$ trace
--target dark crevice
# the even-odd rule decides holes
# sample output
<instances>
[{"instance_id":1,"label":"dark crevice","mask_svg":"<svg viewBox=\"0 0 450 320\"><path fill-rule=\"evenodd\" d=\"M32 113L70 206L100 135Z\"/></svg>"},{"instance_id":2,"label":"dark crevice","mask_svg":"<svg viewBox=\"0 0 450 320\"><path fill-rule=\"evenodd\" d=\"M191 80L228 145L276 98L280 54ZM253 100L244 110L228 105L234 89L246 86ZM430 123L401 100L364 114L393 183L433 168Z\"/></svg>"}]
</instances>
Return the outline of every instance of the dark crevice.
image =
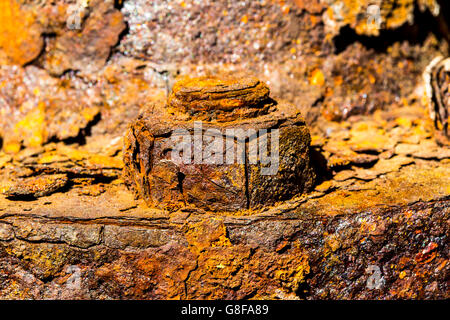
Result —
<instances>
[{"instance_id":1,"label":"dark crevice","mask_svg":"<svg viewBox=\"0 0 450 320\"><path fill-rule=\"evenodd\" d=\"M327 161L327 160L323 154L317 149L313 147L310 147L310 162L313 169L316 175L316 181L315 185L318 185L325 181L330 180L333 178L332 173L328 170Z\"/></svg>"},{"instance_id":2,"label":"dark crevice","mask_svg":"<svg viewBox=\"0 0 450 320\"><path fill-rule=\"evenodd\" d=\"M104 243L105 235L105 225L101 225L99 233L99 242L98 240L97 245L103 244Z\"/></svg>"},{"instance_id":3,"label":"dark crevice","mask_svg":"<svg viewBox=\"0 0 450 320\"><path fill-rule=\"evenodd\" d=\"M366 169L372 168L379 160L380 159L375 159L369 162L357 163L351 163L350 166L351 168L352 166L361 168Z\"/></svg>"},{"instance_id":4,"label":"dark crevice","mask_svg":"<svg viewBox=\"0 0 450 320\"><path fill-rule=\"evenodd\" d=\"M77 76L77 74L79 70L71 69L70 68L65 70L61 73L55 74L51 74L53 76L58 78L62 78L67 76L69 78L76 77L83 81L85 83L86 83L83 78ZM50 71L48 72L50 73Z\"/></svg>"},{"instance_id":5,"label":"dark crevice","mask_svg":"<svg viewBox=\"0 0 450 320\"><path fill-rule=\"evenodd\" d=\"M358 151L354 151L359 154L375 155L379 155L380 153L379 151L375 150L368 150L360 151L356 150Z\"/></svg>"},{"instance_id":6,"label":"dark crevice","mask_svg":"<svg viewBox=\"0 0 450 320\"><path fill-rule=\"evenodd\" d=\"M313 108L319 106L323 103L325 99L325 95L321 95L320 97L315 100L311 106Z\"/></svg>"},{"instance_id":7,"label":"dark crevice","mask_svg":"<svg viewBox=\"0 0 450 320\"><path fill-rule=\"evenodd\" d=\"M245 142L244 143L244 156L245 162L244 166L245 184L245 188L246 204L246 208L249 209L251 204L250 197L250 191L249 182L250 178L249 173L250 175L249 165L249 161L248 157L249 153L248 147L249 149L248 143L249 145L250 138L246 138ZM237 155L238 158L241 155Z\"/></svg>"},{"instance_id":8,"label":"dark crevice","mask_svg":"<svg viewBox=\"0 0 450 320\"><path fill-rule=\"evenodd\" d=\"M258 293L258 291L256 290L254 290L240 298L240 300L245 301L245 300L249 300L255 297Z\"/></svg>"},{"instance_id":9,"label":"dark crevice","mask_svg":"<svg viewBox=\"0 0 450 320\"><path fill-rule=\"evenodd\" d=\"M140 163L140 157L139 152L141 148L139 140L137 139L137 135L135 129L131 127L131 134L133 135L134 147L132 150L131 158L132 162L130 165L130 168L125 168L128 170L132 170L131 166L138 172L142 175ZM137 184L138 182L134 177L133 182Z\"/></svg>"},{"instance_id":10,"label":"dark crevice","mask_svg":"<svg viewBox=\"0 0 450 320\"><path fill-rule=\"evenodd\" d=\"M192 273L198 269L198 257L196 260L196 264L194 268L188 272L188 274L185 280L184 281L184 289L185 299L188 299L188 284L187 284Z\"/></svg>"},{"instance_id":11,"label":"dark crevice","mask_svg":"<svg viewBox=\"0 0 450 320\"><path fill-rule=\"evenodd\" d=\"M41 62L46 52L47 43L47 39L53 39L57 36L55 32L50 32L46 33L42 33L41 36L43 40L43 44L41 50L38 55L34 59L27 63L23 65L23 68L26 68L28 66L32 65L39 68L44 69L41 65Z\"/></svg>"},{"instance_id":12,"label":"dark crevice","mask_svg":"<svg viewBox=\"0 0 450 320\"><path fill-rule=\"evenodd\" d=\"M381 29L379 36L373 36L359 35L349 26L342 27L339 33L333 40L336 54L343 52L349 46L356 42L360 43L368 49L372 49L379 53L386 53L388 48L397 42L401 42L406 41L412 45L423 45L428 36L433 33L439 41L445 40L449 41L448 27L445 18L448 17L448 5L441 5L441 14L437 17L433 16L428 10L421 12L416 4L414 11L414 24L406 23L395 29Z\"/></svg>"},{"instance_id":13,"label":"dark crevice","mask_svg":"<svg viewBox=\"0 0 450 320\"><path fill-rule=\"evenodd\" d=\"M87 141L86 142L86 137L91 136L91 132L93 127L99 123L101 119L101 113L98 113L86 126L85 128L80 129L78 134L76 137L72 137L64 139L59 139L55 136L50 139L49 139L48 143L56 143L61 141L62 142L67 145L74 144L85 145Z\"/></svg>"},{"instance_id":14,"label":"dark crevice","mask_svg":"<svg viewBox=\"0 0 450 320\"><path fill-rule=\"evenodd\" d=\"M111 47L111 49L109 52L109 54L105 62L105 66L108 63L115 53L120 52L120 51L117 47L121 44L123 39L129 34L130 30L128 23L125 21L124 20L125 26L125 27L123 31L118 35L118 39L115 45Z\"/></svg>"},{"instance_id":15,"label":"dark crevice","mask_svg":"<svg viewBox=\"0 0 450 320\"><path fill-rule=\"evenodd\" d=\"M6 199L13 201L17 201L30 202L37 200L37 197L31 194L32 195L22 195L6 196Z\"/></svg>"},{"instance_id":16,"label":"dark crevice","mask_svg":"<svg viewBox=\"0 0 450 320\"><path fill-rule=\"evenodd\" d=\"M114 0L114 8L118 10L121 10L123 8L125 0Z\"/></svg>"},{"instance_id":17,"label":"dark crevice","mask_svg":"<svg viewBox=\"0 0 450 320\"><path fill-rule=\"evenodd\" d=\"M183 182L185 178L185 174L181 172L179 172L177 173L178 183L178 188L180 193L183 194Z\"/></svg>"},{"instance_id":18,"label":"dark crevice","mask_svg":"<svg viewBox=\"0 0 450 320\"><path fill-rule=\"evenodd\" d=\"M139 161L138 157L139 155L140 146L139 141L137 138L137 136L134 129L130 129L133 136L133 140L135 144L135 146L132 151L132 161L135 169L139 171L138 163Z\"/></svg>"},{"instance_id":19,"label":"dark crevice","mask_svg":"<svg viewBox=\"0 0 450 320\"><path fill-rule=\"evenodd\" d=\"M307 274L303 282L299 284L298 288L295 291L295 295L301 299L301 300L305 300L309 297L311 296L311 288L309 284L308 285L308 280L312 278L313 277L309 274Z\"/></svg>"}]
</instances>

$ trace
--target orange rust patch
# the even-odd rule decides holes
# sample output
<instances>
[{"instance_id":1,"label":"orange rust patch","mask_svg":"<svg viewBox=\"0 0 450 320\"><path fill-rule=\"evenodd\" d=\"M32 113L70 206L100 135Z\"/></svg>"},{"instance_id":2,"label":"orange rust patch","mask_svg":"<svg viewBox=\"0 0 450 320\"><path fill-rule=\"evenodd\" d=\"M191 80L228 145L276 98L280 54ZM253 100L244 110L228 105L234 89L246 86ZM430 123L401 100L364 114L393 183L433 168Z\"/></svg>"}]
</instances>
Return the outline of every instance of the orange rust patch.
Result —
<instances>
[{"instance_id":1,"label":"orange rust patch","mask_svg":"<svg viewBox=\"0 0 450 320\"><path fill-rule=\"evenodd\" d=\"M14 64L23 65L31 61L37 57L42 50L43 42L41 35L41 26L37 23L36 16L29 11L23 10L20 5L16 0L2 0L0 4L0 64Z\"/></svg>"}]
</instances>

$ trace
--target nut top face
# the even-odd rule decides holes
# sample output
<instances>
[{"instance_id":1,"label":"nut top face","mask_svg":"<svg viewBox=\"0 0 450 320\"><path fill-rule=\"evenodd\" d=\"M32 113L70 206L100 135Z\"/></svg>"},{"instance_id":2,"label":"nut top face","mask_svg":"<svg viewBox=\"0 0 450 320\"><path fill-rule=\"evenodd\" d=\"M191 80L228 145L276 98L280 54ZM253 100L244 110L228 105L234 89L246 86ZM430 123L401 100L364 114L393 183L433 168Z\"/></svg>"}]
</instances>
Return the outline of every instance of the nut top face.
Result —
<instances>
[{"instance_id":1,"label":"nut top face","mask_svg":"<svg viewBox=\"0 0 450 320\"><path fill-rule=\"evenodd\" d=\"M198 77L200 78L185 78L177 82L174 86L168 102L169 107L193 114L200 112L217 111L224 111L229 112L239 108L256 108L260 107L268 101L270 90L264 83L254 77L236 78Z\"/></svg>"}]
</instances>

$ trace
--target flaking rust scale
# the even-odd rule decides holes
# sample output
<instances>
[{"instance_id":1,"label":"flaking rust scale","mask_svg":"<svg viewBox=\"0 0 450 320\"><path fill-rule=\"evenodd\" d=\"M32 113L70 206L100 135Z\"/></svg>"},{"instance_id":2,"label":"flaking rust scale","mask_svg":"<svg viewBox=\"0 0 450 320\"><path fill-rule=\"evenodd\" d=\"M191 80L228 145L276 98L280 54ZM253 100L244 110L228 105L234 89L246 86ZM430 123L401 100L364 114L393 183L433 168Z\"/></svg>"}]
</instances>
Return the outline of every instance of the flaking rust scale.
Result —
<instances>
[{"instance_id":1,"label":"flaking rust scale","mask_svg":"<svg viewBox=\"0 0 450 320\"><path fill-rule=\"evenodd\" d=\"M162 312L170 318L204 314L212 317L213 310L186 302L193 300L242 300L214 310L214 315L250 315L268 300L328 300L332 299L379 300L449 299L448 229L450 196L450 149L448 145L449 78L450 0L285 0L281 1L145 0L4 0L0 2L0 299L94 299L181 300L186 309L163 307ZM278 312L268 304L271 316ZM245 299L265 301L248 304Z\"/></svg>"},{"instance_id":2,"label":"flaking rust scale","mask_svg":"<svg viewBox=\"0 0 450 320\"><path fill-rule=\"evenodd\" d=\"M38 176L19 179L9 188L4 192L5 196L11 199L18 199L37 198L46 196L62 189L67 185L68 181L67 175L63 174L56 174L52 175L42 175Z\"/></svg>"},{"instance_id":3,"label":"flaking rust scale","mask_svg":"<svg viewBox=\"0 0 450 320\"><path fill-rule=\"evenodd\" d=\"M269 97L269 88L262 82L255 78L231 78L204 77L200 78L184 78L175 84L166 104L155 104L145 109L136 121L130 124L124 140L124 180L129 187L151 207L155 207L173 210L192 205L210 211L235 211L271 205L278 201L286 200L310 190L315 182L315 173L311 166L309 155L310 135L298 107L286 103L275 101ZM231 150L236 157L233 162L219 161L220 162L197 161L198 154L205 154L217 140L211 138L211 132L219 133L224 153ZM180 135L180 130L187 133L190 155L183 161L174 161L172 155L175 150L173 142L187 137ZM277 142L276 170L271 174L262 174L269 164L263 159ZM200 124L203 139L200 148L195 141L196 127ZM252 147L259 147L261 138L267 143L266 148L254 153ZM230 132L243 132L241 139L231 136ZM257 132L258 135L244 135L248 132ZM244 155L239 159L240 151Z\"/></svg>"},{"instance_id":4,"label":"flaking rust scale","mask_svg":"<svg viewBox=\"0 0 450 320\"><path fill-rule=\"evenodd\" d=\"M440 55L430 62L425 71L424 70L425 94L426 102L428 105L430 115L434 123L436 130L436 138L439 143L447 146L450 142L450 130L449 125L450 111L450 58L443 59Z\"/></svg>"}]
</instances>

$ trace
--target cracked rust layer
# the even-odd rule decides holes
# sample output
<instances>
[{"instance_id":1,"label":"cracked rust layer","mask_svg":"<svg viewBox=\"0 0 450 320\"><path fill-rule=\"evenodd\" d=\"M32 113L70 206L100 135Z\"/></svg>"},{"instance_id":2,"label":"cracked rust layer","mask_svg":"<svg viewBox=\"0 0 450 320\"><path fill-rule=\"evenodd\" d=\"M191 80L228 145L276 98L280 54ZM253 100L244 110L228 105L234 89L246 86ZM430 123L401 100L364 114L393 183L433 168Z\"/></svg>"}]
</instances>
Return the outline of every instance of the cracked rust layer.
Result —
<instances>
[{"instance_id":1,"label":"cracked rust layer","mask_svg":"<svg viewBox=\"0 0 450 320\"><path fill-rule=\"evenodd\" d=\"M117 177L99 168L114 159L114 148L105 145L101 149L92 141L82 148L72 148L60 144L32 152L25 149L15 156L2 155L2 186L7 187L15 176L40 176L44 163L48 171L78 165L85 170L67 173L71 188L32 200L0 198L0 260L2 279L0 293L5 298L114 299L219 299L267 298L272 299L396 299L400 298L431 299L448 298L447 282L449 269L447 243L448 236L450 168L448 148L439 146L433 138L433 122L422 115L427 110L411 107L359 118L339 124L326 121L312 131L312 148L323 155L333 178L319 183L312 192L264 209L239 211L233 214L222 212L208 213L200 209L184 208L170 213L166 210L150 209L140 200L136 200ZM94 154L79 149L100 150L113 156L94 162ZM378 285L371 285L375 270L381 270ZM370 136L370 141L359 136L364 133ZM99 185L103 185L103 192L97 192Z\"/></svg>"},{"instance_id":2,"label":"cracked rust layer","mask_svg":"<svg viewBox=\"0 0 450 320\"><path fill-rule=\"evenodd\" d=\"M434 121L438 136L437 137L442 144L449 144L450 135L449 122L450 116L449 112L450 108L450 58L445 59L442 57L437 57L428 66L424 73L424 79L426 87L426 95L431 117Z\"/></svg>"},{"instance_id":3,"label":"cracked rust layer","mask_svg":"<svg viewBox=\"0 0 450 320\"><path fill-rule=\"evenodd\" d=\"M83 1L80 29L69 29L67 23L74 0L3 0L0 5L0 299L418 299L449 299L449 258L450 152L443 128L448 127L448 71L443 62L448 55L448 2L444 0L345 0L225 1L169 0ZM195 119L221 130L235 126L285 129L284 150L299 170L289 170L269 181L251 180L254 167L212 168L180 168L163 161L164 142L175 127L191 130ZM379 29L367 19L368 6L379 5L382 22ZM211 183L211 178L231 176L237 177L225 189ZM179 172L189 173L184 190L179 192ZM184 75L216 80L209 83L183 79ZM150 191L160 208L146 206ZM136 199L126 186L132 184L141 198ZM310 167L294 161L309 157ZM268 197L274 200L269 206L259 206ZM242 78L237 83L229 80L230 74ZM306 177L303 186L298 177Z\"/></svg>"},{"instance_id":4,"label":"cracked rust layer","mask_svg":"<svg viewBox=\"0 0 450 320\"><path fill-rule=\"evenodd\" d=\"M182 80L175 85L167 105L155 105L144 112L130 127L125 137L124 158L124 181L150 206L175 210L188 205L212 211L233 211L270 205L310 190L314 184L315 174L310 164L309 155L310 135L298 108L283 102L278 103L269 99L269 89L257 79L251 78L235 79L199 78ZM195 121L204 119L203 114L197 112L202 110L213 113L217 112L232 113L236 116L235 110L240 110L239 117L231 119L215 116L213 121L203 122L200 134L204 136L200 150L191 138L188 147L192 151L188 160L175 161L171 152L178 152L175 140L184 141L185 136L178 137L180 129L184 129L189 138L195 134ZM270 145L273 134L272 129L279 130L278 166L274 174L263 174L262 169L261 153L256 162L250 162L250 146L254 147L258 145L260 139L266 139ZM206 149L214 147L217 137L208 143L209 130L215 130L219 135L222 151L231 148L236 157L232 164L227 164L224 159L219 163L196 162L197 152L204 154ZM265 129L264 135L236 137L230 136L227 130L246 130L252 128L257 134L259 130ZM249 115L254 108L268 112ZM245 159L239 160L243 151Z\"/></svg>"},{"instance_id":5,"label":"cracked rust layer","mask_svg":"<svg viewBox=\"0 0 450 320\"><path fill-rule=\"evenodd\" d=\"M176 110L192 114L199 120L205 118L210 120L227 121L231 121L240 118L244 118L253 117L258 114L267 113L267 106L269 103L269 88L262 82L255 78L233 78L225 79L206 77L201 78L189 78L178 81L174 86L168 101L169 108Z\"/></svg>"}]
</instances>

